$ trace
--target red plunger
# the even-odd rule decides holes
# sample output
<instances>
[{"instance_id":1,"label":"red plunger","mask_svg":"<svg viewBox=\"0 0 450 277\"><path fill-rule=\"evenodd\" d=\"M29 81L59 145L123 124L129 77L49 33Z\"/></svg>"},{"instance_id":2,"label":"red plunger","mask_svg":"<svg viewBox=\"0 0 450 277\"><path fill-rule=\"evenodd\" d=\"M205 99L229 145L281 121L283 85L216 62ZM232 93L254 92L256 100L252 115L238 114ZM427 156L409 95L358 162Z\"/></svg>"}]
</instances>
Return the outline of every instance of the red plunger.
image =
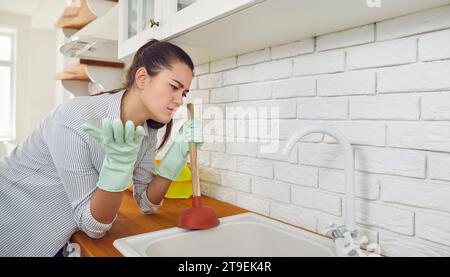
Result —
<instances>
[{"instance_id":1,"label":"red plunger","mask_svg":"<svg viewBox=\"0 0 450 277\"><path fill-rule=\"evenodd\" d=\"M192 203L192 207L186 209L180 214L179 220L178 227L188 229L198 230L207 229L215 227L220 223L217 216L215 210L207 206L203 206L202 201L199 178L197 162L197 150L196 143L190 141L189 145L190 159L192 178L193 192ZM194 119L194 108L192 103L187 104L189 119Z\"/></svg>"}]
</instances>

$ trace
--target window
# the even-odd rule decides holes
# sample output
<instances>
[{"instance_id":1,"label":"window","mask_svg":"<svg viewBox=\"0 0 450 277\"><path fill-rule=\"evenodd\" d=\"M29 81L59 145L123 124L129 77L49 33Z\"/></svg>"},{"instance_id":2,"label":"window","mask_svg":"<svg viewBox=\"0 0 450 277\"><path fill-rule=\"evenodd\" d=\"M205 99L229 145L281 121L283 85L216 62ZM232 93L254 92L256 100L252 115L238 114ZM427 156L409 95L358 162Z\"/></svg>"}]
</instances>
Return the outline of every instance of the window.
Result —
<instances>
[{"instance_id":1,"label":"window","mask_svg":"<svg viewBox=\"0 0 450 277\"><path fill-rule=\"evenodd\" d=\"M15 35L13 31L0 29L0 141L7 141L15 139L15 87L14 83L15 53Z\"/></svg>"}]
</instances>

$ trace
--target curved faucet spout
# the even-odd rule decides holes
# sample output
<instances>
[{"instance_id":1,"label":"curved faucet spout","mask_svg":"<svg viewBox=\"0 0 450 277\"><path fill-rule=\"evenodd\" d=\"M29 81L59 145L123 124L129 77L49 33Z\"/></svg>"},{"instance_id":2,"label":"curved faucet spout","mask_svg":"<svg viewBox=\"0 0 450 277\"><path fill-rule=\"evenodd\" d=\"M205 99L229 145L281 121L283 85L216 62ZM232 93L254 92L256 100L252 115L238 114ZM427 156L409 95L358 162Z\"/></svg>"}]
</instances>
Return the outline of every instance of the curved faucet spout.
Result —
<instances>
[{"instance_id":1,"label":"curved faucet spout","mask_svg":"<svg viewBox=\"0 0 450 277\"><path fill-rule=\"evenodd\" d=\"M353 148L347 138L339 131L333 127L325 124L317 124L303 127L296 131L289 139L282 152L285 157L288 157L294 145L303 137L312 133L323 133L332 137L344 148L345 167L345 191L346 195L345 210L345 223L347 230L356 236L355 215L354 183L354 163Z\"/></svg>"}]
</instances>

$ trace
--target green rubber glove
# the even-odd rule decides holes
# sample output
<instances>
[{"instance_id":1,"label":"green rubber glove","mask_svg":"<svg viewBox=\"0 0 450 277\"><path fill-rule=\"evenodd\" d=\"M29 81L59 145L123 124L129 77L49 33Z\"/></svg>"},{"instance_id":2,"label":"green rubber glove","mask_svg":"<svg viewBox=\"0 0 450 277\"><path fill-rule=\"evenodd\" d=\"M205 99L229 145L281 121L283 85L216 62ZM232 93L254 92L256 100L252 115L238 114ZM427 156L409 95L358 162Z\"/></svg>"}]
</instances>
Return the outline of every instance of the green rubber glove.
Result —
<instances>
[{"instance_id":1,"label":"green rubber glove","mask_svg":"<svg viewBox=\"0 0 450 277\"><path fill-rule=\"evenodd\" d=\"M165 155L161 161L159 167L155 170L158 175L171 180L176 180L180 174L186 163L189 152L189 142L192 141L197 143L198 147L202 145L203 141L202 134L201 122L197 120L188 120L181 128L178 133L174 141Z\"/></svg>"},{"instance_id":2,"label":"green rubber glove","mask_svg":"<svg viewBox=\"0 0 450 277\"><path fill-rule=\"evenodd\" d=\"M132 183L132 178L135 164L140 147L142 139L144 135L144 128L141 126L135 127L134 123L130 120L127 121L124 127L120 119L116 119L112 124L110 119L104 118L102 121L102 130L88 123L81 124L82 129L94 138L99 143L106 154L104 159L97 186L103 190L111 192L120 192L126 190Z\"/></svg>"}]
</instances>

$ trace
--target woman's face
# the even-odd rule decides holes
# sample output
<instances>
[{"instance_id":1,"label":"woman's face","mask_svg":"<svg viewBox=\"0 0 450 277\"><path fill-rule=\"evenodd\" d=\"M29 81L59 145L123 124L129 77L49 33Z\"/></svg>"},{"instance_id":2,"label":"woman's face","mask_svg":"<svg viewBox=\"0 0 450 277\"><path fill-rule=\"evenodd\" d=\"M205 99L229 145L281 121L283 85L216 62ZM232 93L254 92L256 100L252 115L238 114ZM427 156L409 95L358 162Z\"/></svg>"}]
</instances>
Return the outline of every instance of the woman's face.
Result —
<instances>
[{"instance_id":1,"label":"woman's face","mask_svg":"<svg viewBox=\"0 0 450 277\"><path fill-rule=\"evenodd\" d=\"M160 123L167 124L172 118L177 109L183 104L183 99L189 91L192 79L192 71L187 65L181 62L174 62L171 69L164 69L155 76L151 77L145 73L146 77L142 85L141 101L148 111L152 119Z\"/></svg>"}]
</instances>

